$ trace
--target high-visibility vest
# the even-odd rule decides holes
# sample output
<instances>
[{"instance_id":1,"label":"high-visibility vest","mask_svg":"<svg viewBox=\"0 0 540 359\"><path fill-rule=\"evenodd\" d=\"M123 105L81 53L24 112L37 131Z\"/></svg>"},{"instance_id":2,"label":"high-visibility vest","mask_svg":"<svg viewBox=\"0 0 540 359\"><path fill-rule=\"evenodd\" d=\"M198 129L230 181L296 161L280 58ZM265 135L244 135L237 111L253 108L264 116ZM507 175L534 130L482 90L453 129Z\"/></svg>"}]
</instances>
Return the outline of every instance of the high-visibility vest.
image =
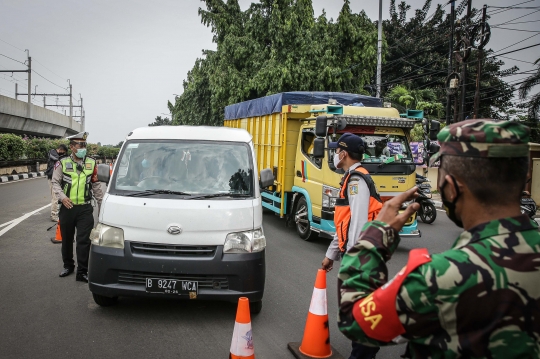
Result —
<instances>
[{"instance_id":1,"label":"high-visibility vest","mask_svg":"<svg viewBox=\"0 0 540 359\"><path fill-rule=\"evenodd\" d=\"M372 221L375 219L382 208L382 201L377 191L374 183L368 171L360 166L353 171L347 173L343 178L339 198L336 200L334 216L334 220L339 248L341 252L345 252L347 248L347 244L349 239L348 233L351 217L350 205L349 203L347 190L351 175L360 176L366 183L370 192L370 195L368 211L368 221Z\"/></svg>"},{"instance_id":2,"label":"high-visibility vest","mask_svg":"<svg viewBox=\"0 0 540 359\"><path fill-rule=\"evenodd\" d=\"M65 195L70 198L74 205L89 203L92 197L91 188L91 180L96 164L95 160L87 156L82 164L82 170L79 174L77 168L77 163L72 160L71 157L66 157L60 160L63 172L62 183L62 188Z\"/></svg>"}]
</instances>

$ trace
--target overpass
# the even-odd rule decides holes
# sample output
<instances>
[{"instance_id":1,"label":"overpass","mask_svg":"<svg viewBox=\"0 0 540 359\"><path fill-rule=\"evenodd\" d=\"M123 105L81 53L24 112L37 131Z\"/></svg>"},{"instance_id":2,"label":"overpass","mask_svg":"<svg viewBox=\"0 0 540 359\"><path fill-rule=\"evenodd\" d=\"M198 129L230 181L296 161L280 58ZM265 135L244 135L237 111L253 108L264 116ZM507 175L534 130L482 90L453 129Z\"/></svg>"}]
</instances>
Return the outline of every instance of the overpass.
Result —
<instances>
[{"instance_id":1,"label":"overpass","mask_svg":"<svg viewBox=\"0 0 540 359\"><path fill-rule=\"evenodd\" d=\"M48 109L31 104L8 97L0 95L0 133L5 133L24 134L34 136L52 138L59 138L69 136L80 132L84 130L84 126L69 117Z\"/></svg>"}]
</instances>

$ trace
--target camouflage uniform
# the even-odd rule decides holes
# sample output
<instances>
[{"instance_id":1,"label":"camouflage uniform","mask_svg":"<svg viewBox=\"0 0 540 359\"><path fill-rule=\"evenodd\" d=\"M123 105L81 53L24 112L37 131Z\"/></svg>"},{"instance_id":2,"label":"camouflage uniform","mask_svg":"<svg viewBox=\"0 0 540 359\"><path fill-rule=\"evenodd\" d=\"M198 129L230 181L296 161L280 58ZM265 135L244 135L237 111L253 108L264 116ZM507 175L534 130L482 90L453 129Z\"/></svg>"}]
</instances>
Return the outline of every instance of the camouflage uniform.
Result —
<instances>
[{"instance_id":1,"label":"camouflage uniform","mask_svg":"<svg viewBox=\"0 0 540 359\"><path fill-rule=\"evenodd\" d=\"M339 275L340 307L338 326L347 337L362 343L378 346L408 342L407 354L413 358L540 358L540 235L536 223L523 216L499 219L478 225L461 234L451 249L439 254L426 255L422 264L410 271L404 269L389 282L386 264L400 242L399 233L383 222L377 221L367 223L357 244L348 251L342 261ZM452 125L442 130L438 137L441 143L441 151L432 161L446 155L481 157L523 157L528 155L528 129L518 123L471 120ZM382 310L375 307L384 300L388 303L385 313L379 317L373 316ZM388 327L391 311L397 321ZM388 292L391 287L397 288L393 296Z\"/></svg>"}]
</instances>

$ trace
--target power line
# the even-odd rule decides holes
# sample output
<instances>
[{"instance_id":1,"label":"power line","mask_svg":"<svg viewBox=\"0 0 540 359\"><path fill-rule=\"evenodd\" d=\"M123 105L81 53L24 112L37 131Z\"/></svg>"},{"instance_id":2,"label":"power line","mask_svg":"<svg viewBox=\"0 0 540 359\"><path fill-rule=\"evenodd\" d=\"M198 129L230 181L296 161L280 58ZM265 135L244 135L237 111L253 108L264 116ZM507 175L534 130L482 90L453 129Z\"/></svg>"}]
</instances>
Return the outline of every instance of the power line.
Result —
<instances>
[{"instance_id":1,"label":"power line","mask_svg":"<svg viewBox=\"0 0 540 359\"><path fill-rule=\"evenodd\" d=\"M505 56L497 55L498 57L502 57L508 59L520 62L522 62L530 64L534 64L534 62L533 62L522 60L517 59Z\"/></svg>"},{"instance_id":2,"label":"power line","mask_svg":"<svg viewBox=\"0 0 540 359\"><path fill-rule=\"evenodd\" d=\"M513 7L527 3L534 1L535 0L529 0L527 1L526 1L516 4L507 7L503 7L503 9L501 10L497 10L490 14L492 16L509 10Z\"/></svg>"},{"instance_id":3,"label":"power line","mask_svg":"<svg viewBox=\"0 0 540 359\"><path fill-rule=\"evenodd\" d=\"M492 8L507 9L536 9L540 8L540 7L506 7L492 6L488 6L488 8Z\"/></svg>"},{"instance_id":4,"label":"power line","mask_svg":"<svg viewBox=\"0 0 540 359\"><path fill-rule=\"evenodd\" d=\"M58 85L55 83L46 78L34 70L32 71L42 78L54 85L62 89L66 89L66 87L61 87L63 86Z\"/></svg>"},{"instance_id":5,"label":"power line","mask_svg":"<svg viewBox=\"0 0 540 359\"><path fill-rule=\"evenodd\" d=\"M12 47L21 51L24 52L24 50L17 47L9 43L4 40L0 39L0 41L1 41L5 43L10 46L12 46Z\"/></svg>"},{"instance_id":6,"label":"power line","mask_svg":"<svg viewBox=\"0 0 540 359\"><path fill-rule=\"evenodd\" d=\"M34 61L35 61L41 65L43 67L53 74L57 76L59 78L63 80L67 80L66 79L59 75L54 72L41 63L37 60L34 59Z\"/></svg>"},{"instance_id":7,"label":"power line","mask_svg":"<svg viewBox=\"0 0 540 359\"><path fill-rule=\"evenodd\" d=\"M540 11L540 9L538 10L537 10L527 14L521 16L508 21L500 24L496 26L505 25L515 20L517 20L524 17L528 16L537 12Z\"/></svg>"},{"instance_id":8,"label":"power line","mask_svg":"<svg viewBox=\"0 0 540 359\"><path fill-rule=\"evenodd\" d=\"M536 36L540 35L540 33L538 33L536 34L526 38L511 45L505 47L501 49L494 51L494 53L496 53L506 49L512 47L529 39Z\"/></svg>"},{"instance_id":9,"label":"power line","mask_svg":"<svg viewBox=\"0 0 540 359\"><path fill-rule=\"evenodd\" d=\"M538 44L532 45L518 49L510 51L500 54L492 54L486 57L491 57L505 55L511 53L520 51L526 49L538 46L540 45L540 43L536 43Z\"/></svg>"},{"instance_id":10,"label":"power line","mask_svg":"<svg viewBox=\"0 0 540 359\"><path fill-rule=\"evenodd\" d=\"M0 54L0 56L2 56L14 61L22 64L25 65L25 63L18 60L12 58L3 54Z\"/></svg>"},{"instance_id":11,"label":"power line","mask_svg":"<svg viewBox=\"0 0 540 359\"><path fill-rule=\"evenodd\" d=\"M540 20L532 20L528 21L514 22L508 22L504 23L504 24L509 25L519 24L530 23L539 22ZM497 27L503 24L499 24L491 26L491 28Z\"/></svg>"},{"instance_id":12,"label":"power line","mask_svg":"<svg viewBox=\"0 0 540 359\"><path fill-rule=\"evenodd\" d=\"M498 27L495 29L500 29L509 30L525 32L532 32L536 33L540 32L540 31L530 30L519 29L509 28L502 27Z\"/></svg>"}]
</instances>

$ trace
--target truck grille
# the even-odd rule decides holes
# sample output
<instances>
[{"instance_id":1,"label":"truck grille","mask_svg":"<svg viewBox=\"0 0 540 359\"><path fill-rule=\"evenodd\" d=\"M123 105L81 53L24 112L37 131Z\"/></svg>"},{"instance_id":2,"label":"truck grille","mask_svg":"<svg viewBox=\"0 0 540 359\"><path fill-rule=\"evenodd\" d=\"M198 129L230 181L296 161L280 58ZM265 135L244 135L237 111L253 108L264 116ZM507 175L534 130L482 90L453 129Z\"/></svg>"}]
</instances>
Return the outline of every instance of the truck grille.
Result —
<instances>
[{"instance_id":1,"label":"truck grille","mask_svg":"<svg viewBox=\"0 0 540 359\"><path fill-rule=\"evenodd\" d=\"M199 288L212 289L229 289L229 283L227 277L223 276L207 275L201 275L169 274L157 273L126 271L120 271L118 275L118 283L145 286L146 278L171 279L190 281L198 281Z\"/></svg>"},{"instance_id":2,"label":"truck grille","mask_svg":"<svg viewBox=\"0 0 540 359\"><path fill-rule=\"evenodd\" d=\"M178 245L160 244L136 242L131 242L131 251L135 254L141 254L174 257L213 257L216 251L217 246L192 246Z\"/></svg>"}]
</instances>

